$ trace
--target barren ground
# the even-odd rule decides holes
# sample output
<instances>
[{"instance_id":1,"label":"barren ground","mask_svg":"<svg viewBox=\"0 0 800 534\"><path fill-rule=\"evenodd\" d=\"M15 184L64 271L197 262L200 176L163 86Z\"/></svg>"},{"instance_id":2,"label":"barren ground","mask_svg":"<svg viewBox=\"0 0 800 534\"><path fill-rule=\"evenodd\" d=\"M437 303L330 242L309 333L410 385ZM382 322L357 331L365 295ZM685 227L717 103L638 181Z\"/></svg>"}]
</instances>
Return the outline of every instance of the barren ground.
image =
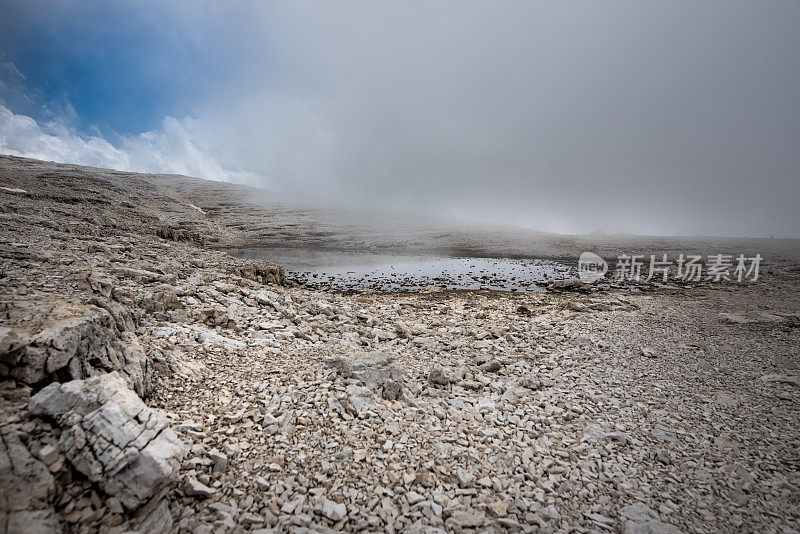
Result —
<instances>
[{"instance_id":1,"label":"barren ground","mask_svg":"<svg viewBox=\"0 0 800 534\"><path fill-rule=\"evenodd\" d=\"M374 228L337 226L345 217L258 201L244 188L180 177L135 175L0 156L0 295L0 431L4 450L0 460L0 531L48 531L303 532L335 530L381 532L705 532L709 531L796 532L800 529L800 291L797 241L773 240L607 239L594 244L597 251L761 253L767 262L758 281L744 285L700 283L671 291L622 292L614 289L538 294L436 291L413 294L337 293L304 289L282 282L278 267L232 258L215 247L294 242L304 246L375 247L424 245L430 249L575 258L589 239L526 233L523 239L507 228L468 232L456 228L421 233L412 228L384 234ZM31 414L28 400L51 384L110 372L119 372L151 408L163 410L169 428L186 446L163 481L149 485L139 504L130 506L107 479L126 472L135 455L93 479L78 460L85 451L63 439L73 419ZM351 363L354 353L387 361L400 378L335 371L333 359ZM75 352L56 364L67 343L52 333L66 324L79 333ZM97 447L87 424L88 448Z\"/></svg>"}]
</instances>

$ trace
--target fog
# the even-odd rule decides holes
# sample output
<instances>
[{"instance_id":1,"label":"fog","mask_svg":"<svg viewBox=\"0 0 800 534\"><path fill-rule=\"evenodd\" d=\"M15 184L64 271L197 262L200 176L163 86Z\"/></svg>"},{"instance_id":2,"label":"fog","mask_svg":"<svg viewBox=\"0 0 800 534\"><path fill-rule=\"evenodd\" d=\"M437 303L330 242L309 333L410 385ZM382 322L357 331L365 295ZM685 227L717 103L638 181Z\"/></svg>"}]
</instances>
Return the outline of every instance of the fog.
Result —
<instances>
[{"instance_id":1,"label":"fog","mask_svg":"<svg viewBox=\"0 0 800 534\"><path fill-rule=\"evenodd\" d=\"M149 2L129 9L148 10L161 32L169 28L195 47L208 71L193 74L201 88L149 131L107 133L101 125L92 134L62 123L60 133L12 108L11 84L6 82L5 119L0 112L0 152L46 157L59 140L57 159L154 172L174 172L250 183L270 189L283 198L338 207L359 207L508 223L547 231L586 233L597 231L663 235L800 236L800 31L800 3L768 1L649 2L616 0L590 3L542 2L400 2L274 3L257 8L251 3L178 3L168 9ZM71 15L90 8L72 7Z\"/></svg>"}]
</instances>

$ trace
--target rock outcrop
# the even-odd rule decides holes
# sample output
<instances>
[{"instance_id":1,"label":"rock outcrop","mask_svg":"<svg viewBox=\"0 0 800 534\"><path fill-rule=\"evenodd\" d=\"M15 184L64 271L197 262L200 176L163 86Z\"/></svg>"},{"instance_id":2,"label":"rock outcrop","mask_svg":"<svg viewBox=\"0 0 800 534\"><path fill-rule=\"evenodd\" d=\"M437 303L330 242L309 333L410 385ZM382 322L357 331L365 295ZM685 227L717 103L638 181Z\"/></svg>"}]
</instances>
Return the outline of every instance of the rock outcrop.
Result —
<instances>
[{"instance_id":1,"label":"rock outcrop","mask_svg":"<svg viewBox=\"0 0 800 534\"><path fill-rule=\"evenodd\" d=\"M185 452L185 447L168 425L168 421L162 413L148 408L134 392L127 388L126 382L115 372L82 380L49 385L31 398L30 411L33 415L46 416L55 420L62 428L58 446L75 469L97 484L109 495L117 498L128 510L137 508L164 486L172 482Z\"/></svg>"},{"instance_id":2,"label":"rock outcrop","mask_svg":"<svg viewBox=\"0 0 800 534\"><path fill-rule=\"evenodd\" d=\"M127 319L113 316L107 309L89 305L60 303L52 307L45 322L34 328L22 326L23 333L18 333L16 327L4 328L0 334L0 376L5 376L34 387L41 387L51 382L83 379L104 372L118 371L124 378L126 382L138 395L146 396L152 388L151 366L135 334L124 327Z\"/></svg>"},{"instance_id":3,"label":"rock outcrop","mask_svg":"<svg viewBox=\"0 0 800 534\"><path fill-rule=\"evenodd\" d=\"M259 260L240 260L229 268L231 273L253 281L265 284L270 284L283 285L286 283L284 271L282 267L276 264L267 261Z\"/></svg>"}]
</instances>

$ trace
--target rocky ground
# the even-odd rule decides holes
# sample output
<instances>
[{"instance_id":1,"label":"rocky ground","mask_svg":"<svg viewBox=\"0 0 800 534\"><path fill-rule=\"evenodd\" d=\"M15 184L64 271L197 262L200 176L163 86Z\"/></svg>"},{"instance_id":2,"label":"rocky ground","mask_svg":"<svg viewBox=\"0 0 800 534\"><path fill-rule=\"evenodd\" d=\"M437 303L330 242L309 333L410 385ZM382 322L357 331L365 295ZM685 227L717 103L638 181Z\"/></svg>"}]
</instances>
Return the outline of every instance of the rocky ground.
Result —
<instances>
[{"instance_id":1,"label":"rocky ground","mask_svg":"<svg viewBox=\"0 0 800 534\"><path fill-rule=\"evenodd\" d=\"M8 157L0 175L0 519L1 532L325 532L331 530L378 532L797 532L800 528L800 305L797 263L773 260L757 282L745 285L701 284L672 291L579 290L536 294L431 291L413 294L334 293L295 287L274 264L233 258L210 247L236 238L237 231L206 215L217 205L197 205L167 186L147 188L157 177L142 178L136 199L118 174L60 167L36 179L48 164Z\"/></svg>"}]
</instances>

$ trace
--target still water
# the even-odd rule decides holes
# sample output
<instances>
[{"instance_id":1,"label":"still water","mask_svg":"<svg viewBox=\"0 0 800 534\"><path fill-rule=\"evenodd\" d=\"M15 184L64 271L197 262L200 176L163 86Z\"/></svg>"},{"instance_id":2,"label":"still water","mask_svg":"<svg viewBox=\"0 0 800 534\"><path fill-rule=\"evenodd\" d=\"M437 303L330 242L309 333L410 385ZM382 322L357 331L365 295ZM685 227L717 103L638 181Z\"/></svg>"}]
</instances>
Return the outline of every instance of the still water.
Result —
<instances>
[{"instance_id":1,"label":"still water","mask_svg":"<svg viewBox=\"0 0 800 534\"><path fill-rule=\"evenodd\" d=\"M432 254L379 253L367 252L348 252L314 249L290 248L248 248L228 250L235 257L269 260L284 267L287 277L309 287L339 290L417 291L429 287L444 289L476 290L481 289L502 291L541 292L548 282L574 276L574 269L558 262L544 260L460 257Z\"/></svg>"}]
</instances>

